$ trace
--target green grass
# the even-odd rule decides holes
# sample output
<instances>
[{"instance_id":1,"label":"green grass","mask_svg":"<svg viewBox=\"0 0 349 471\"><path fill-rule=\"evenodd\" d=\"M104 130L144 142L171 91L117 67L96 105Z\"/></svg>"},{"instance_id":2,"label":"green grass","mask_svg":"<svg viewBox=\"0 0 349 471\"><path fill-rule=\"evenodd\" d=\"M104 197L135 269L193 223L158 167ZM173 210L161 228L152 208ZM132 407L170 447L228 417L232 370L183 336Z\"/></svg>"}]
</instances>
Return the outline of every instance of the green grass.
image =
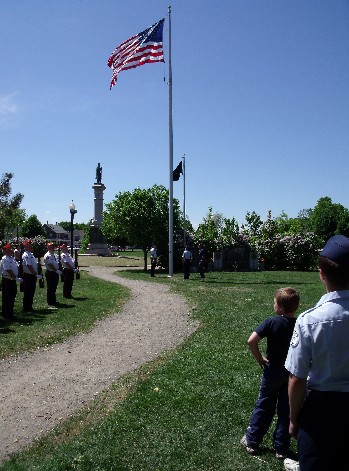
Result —
<instances>
[{"instance_id":1,"label":"green grass","mask_svg":"<svg viewBox=\"0 0 349 471\"><path fill-rule=\"evenodd\" d=\"M143 268L144 264L144 258L143 251L139 250L133 250L135 251L119 252L111 257L96 256L84 255L79 256L79 267L97 266L133 268L134 267L139 267ZM148 263L150 263L149 256L148 257Z\"/></svg>"},{"instance_id":2,"label":"green grass","mask_svg":"<svg viewBox=\"0 0 349 471\"><path fill-rule=\"evenodd\" d=\"M134 270L122 276L171 285L172 289L187 297L194 317L200 320L201 328L177 349L142 367L135 373L124 377L76 416L72 418L27 452L21 454L4 463L0 470L33 470L156 471L195 471L282 470L284 465L276 460L271 449L271 432L265 439L261 455L257 457L248 456L238 443L248 423L257 394L260 380L260 369L247 349L246 340L255 326L272 313L274 290L283 286L294 286L301 294L300 312L313 305L324 292L316 273L280 272L243 273L209 273L203 281L195 274L185 281L180 273L169 279L166 274L158 273L156 279L150 279L149 274Z\"/></svg>"},{"instance_id":3,"label":"green grass","mask_svg":"<svg viewBox=\"0 0 349 471\"><path fill-rule=\"evenodd\" d=\"M49 310L46 299L46 288L40 289L37 285L33 306L36 311L32 313L22 313L22 293L18 291L14 308L16 319L14 323L0 317L0 359L4 358L9 355L29 351L55 343L60 342L73 335L90 330L97 320L105 317L112 312L117 312L129 297L130 293L126 288L116 284L102 281L89 276L87 272L82 272L80 280L74 280L73 293L74 299L65 299L62 295L63 283L59 283L57 291L57 300L60 304L58 311Z\"/></svg>"}]
</instances>

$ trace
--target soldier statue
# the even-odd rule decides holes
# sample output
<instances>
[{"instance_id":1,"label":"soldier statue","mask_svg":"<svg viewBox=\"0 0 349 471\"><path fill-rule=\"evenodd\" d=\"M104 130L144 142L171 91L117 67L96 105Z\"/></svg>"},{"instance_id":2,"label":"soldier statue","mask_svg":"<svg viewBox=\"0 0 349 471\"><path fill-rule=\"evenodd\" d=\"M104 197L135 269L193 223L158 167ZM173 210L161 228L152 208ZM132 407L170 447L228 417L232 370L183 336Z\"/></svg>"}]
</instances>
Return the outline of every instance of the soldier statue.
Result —
<instances>
[{"instance_id":1,"label":"soldier statue","mask_svg":"<svg viewBox=\"0 0 349 471\"><path fill-rule=\"evenodd\" d=\"M101 168L100 163L98 163L98 165L96 169L96 178L97 184L101 184L102 178L102 166Z\"/></svg>"}]
</instances>

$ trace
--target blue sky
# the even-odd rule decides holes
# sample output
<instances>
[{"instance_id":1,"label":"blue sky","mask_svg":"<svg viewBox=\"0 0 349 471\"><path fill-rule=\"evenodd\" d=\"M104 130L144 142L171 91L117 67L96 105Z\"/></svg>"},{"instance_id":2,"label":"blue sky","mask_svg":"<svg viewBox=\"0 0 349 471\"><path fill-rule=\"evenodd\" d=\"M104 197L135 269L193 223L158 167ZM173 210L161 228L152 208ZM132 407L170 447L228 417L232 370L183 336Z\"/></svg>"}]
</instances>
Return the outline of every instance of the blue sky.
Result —
<instances>
[{"instance_id":1,"label":"blue sky","mask_svg":"<svg viewBox=\"0 0 349 471\"><path fill-rule=\"evenodd\" d=\"M314 207L319 197L328 196L335 202L349 208L349 0L172 0L172 39L174 168L186 154L186 214L196 227L206 215L209 207L229 218L235 217L241 225L247 212L255 211L264 219L270 209L274 218L283 211L295 218L300 210ZM150 64L120 73L115 87L110 91L111 70L107 66L107 58L117 45L165 17L164 38L165 59L168 59L168 2L161 0L17 0L13 2L0 0L0 55L2 59L0 79L0 139L1 173L13 171L12 191L25 194L22 206L28 215L36 214L42 223L69 220L69 203L73 199L77 207L76 222L89 222L94 212L93 191L97 162L103 166L104 203L111 202L117 193L158 184L168 187L169 177L168 96L168 64ZM183 204L183 178L174 184L174 196Z\"/></svg>"}]
</instances>

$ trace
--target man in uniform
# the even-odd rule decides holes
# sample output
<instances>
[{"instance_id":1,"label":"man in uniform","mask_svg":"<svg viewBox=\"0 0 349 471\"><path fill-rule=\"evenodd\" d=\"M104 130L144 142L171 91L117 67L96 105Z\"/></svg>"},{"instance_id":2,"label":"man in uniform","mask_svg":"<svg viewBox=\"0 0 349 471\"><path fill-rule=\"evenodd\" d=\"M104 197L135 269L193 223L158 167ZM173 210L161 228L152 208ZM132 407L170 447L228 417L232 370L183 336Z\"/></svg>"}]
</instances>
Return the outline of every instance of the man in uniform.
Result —
<instances>
[{"instance_id":1,"label":"man in uniform","mask_svg":"<svg viewBox=\"0 0 349 471\"><path fill-rule=\"evenodd\" d=\"M42 277L38 273L38 265L35 257L32 252L32 245L31 240L26 240L23 244L24 248L24 252L22 256L23 266L23 312L33 312L33 304L34 296L36 288L36 280Z\"/></svg>"},{"instance_id":2,"label":"man in uniform","mask_svg":"<svg viewBox=\"0 0 349 471\"><path fill-rule=\"evenodd\" d=\"M349 411L349 354L348 343L349 321L349 239L342 235L336 235L329 239L321 253L318 262L320 279L326 290L326 294L321 297L316 306L298 316L291 341L285 366L290 373L289 386L290 418L290 435L297 438L297 447L300 471L323 471L344 469L347 460ZM284 465L287 470L297 469L298 463L290 463L286 459Z\"/></svg>"},{"instance_id":3,"label":"man in uniform","mask_svg":"<svg viewBox=\"0 0 349 471\"><path fill-rule=\"evenodd\" d=\"M184 279L189 279L190 274L190 270L192 258L192 253L186 246L182 256L183 265L184 273Z\"/></svg>"},{"instance_id":4,"label":"man in uniform","mask_svg":"<svg viewBox=\"0 0 349 471\"><path fill-rule=\"evenodd\" d=\"M45 274L47 285L47 302L50 308L55 309L57 304L56 297L56 292L59 280L59 275L62 273L59 269L59 263L54 252L55 248L55 244L52 242L47 243L48 252L44 256L45 269Z\"/></svg>"},{"instance_id":5,"label":"man in uniform","mask_svg":"<svg viewBox=\"0 0 349 471\"><path fill-rule=\"evenodd\" d=\"M66 244L61 244L61 260L63 271L63 298L72 298L72 293L73 283L74 279L75 265L74 261L70 255L68 248Z\"/></svg>"},{"instance_id":6,"label":"man in uniform","mask_svg":"<svg viewBox=\"0 0 349 471\"><path fill-rule=\"evenodd\" d=\"M155 271L157 260L157 248L156 244L153 243L151 248L150 250L150 254L151 272L151 277L154 277L155 275Z\"/></svg>"},{"instance_id":7,"label":"man in uniform","mask_svg":"<svg viewBox=\"0 0 349 471\"><path fill-rule=\"evenodd\" d=\"M205 278L205 272L206 258L206 254L204 246L200 244L199 247L199 263L198 261L199 267L199 271L201 278Z\"/></svg>"},{"instance_id":8,"label":"man in uniform","mask_svg":"<svg viewBox=\"0 0 349 471\"><path fill-rule=\"evenodd\" d=\"M2 260L2 316L6 319L14 319L14 306L17 290L16 280L18 280L18 266L13 256L13 250L11 244L7 244L3 246L4 257L3 255Z\"/></svg>"}]
</instances>

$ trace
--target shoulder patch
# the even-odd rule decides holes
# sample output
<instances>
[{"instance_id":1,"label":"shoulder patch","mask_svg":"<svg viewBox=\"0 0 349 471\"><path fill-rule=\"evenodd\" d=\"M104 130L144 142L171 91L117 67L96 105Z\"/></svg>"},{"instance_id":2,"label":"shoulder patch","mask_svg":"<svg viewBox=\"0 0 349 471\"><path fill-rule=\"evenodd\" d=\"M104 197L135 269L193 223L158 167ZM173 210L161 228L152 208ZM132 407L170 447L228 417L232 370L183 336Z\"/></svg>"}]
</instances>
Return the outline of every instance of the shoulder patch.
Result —
<instances>
[{"instance_id":1,"label":"shoulder patch","mask_svg":"<svg viewBox=\"0 0 349 471\"><path fill-rule=\"evenodd\" d=\"M290 344L292 347L296 347L299 343L299 336L298 334L294 329Z\"/></svg>"}]
</instances>

